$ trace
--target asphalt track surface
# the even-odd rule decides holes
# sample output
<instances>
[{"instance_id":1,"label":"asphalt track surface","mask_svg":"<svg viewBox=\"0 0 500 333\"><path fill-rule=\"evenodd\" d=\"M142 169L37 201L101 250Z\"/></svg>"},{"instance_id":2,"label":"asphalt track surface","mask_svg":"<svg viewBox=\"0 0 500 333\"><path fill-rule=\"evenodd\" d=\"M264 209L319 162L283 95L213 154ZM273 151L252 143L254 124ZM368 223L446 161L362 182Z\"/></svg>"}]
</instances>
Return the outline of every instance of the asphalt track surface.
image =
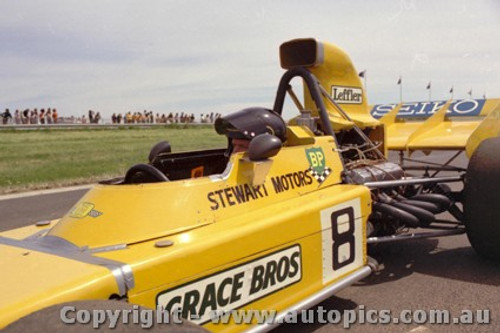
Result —
<instances>
[{"instance_id":1,"label":"asphalt track surface","mask_svg":"<svg viewBox=\"0 0 500 333\"><path fill-rule=\"evenodd\" d=\"M500 264L481 259L471 248L465 235L425 239L401 242L380 244L369 252L380 262L381 270L358 283L341 291L335 296L313 308L315 323L301 324L284 324L272 332L336 332L344 329L344 320L355 313L358 318L369 312L372 319L378 316L373 311L390 310L390 318L403 316L404 321L418 312L417 323L382 324L356 323L349 326L348 332L500 332ZM85 190L5 200L0 200L0 231L6 230L61 216L84 194ZM463 310L472 310L475 315L478 310L489 310L489 324L432 324L421 317L422 311L427 311L427 318L435 310L447 310L453 318L460 316ZM443 162L451 155L447 152L430 155L426 160ZM328 310L332 319L338 321L336 314L345 310L346 314L337 324L321 323L320 319L328 320ZM463 166L468 162L465 158L460 158L457 164ZM415 311L409 315L408 310Z\"/></svg>"}]
</instances>

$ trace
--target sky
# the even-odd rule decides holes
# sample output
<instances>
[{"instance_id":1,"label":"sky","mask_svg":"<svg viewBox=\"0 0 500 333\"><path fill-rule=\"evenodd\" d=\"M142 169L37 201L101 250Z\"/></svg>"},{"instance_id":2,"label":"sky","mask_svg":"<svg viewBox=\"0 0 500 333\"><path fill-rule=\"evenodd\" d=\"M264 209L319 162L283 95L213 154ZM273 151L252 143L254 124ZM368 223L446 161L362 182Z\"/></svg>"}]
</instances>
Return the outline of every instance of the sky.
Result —
<instances>
[{"instance_id":1,"label":"sky","mask_svg":"<svg viewBox=\"0 0 500 333\"><path fill-rule=\"evenodd\" d=\"M454 86L454 98L467 98L470 89L474 98L500 98L500 1L490 0L419 1L415 0L348 1L318 0L283 1L275 0L208 1L194 0L177 1L163 0L134 1L126 0L79 1L75 0L0 0L0 110L57 107L60 116L81 115L92 109L109 118L111 114L148 110L158 113L183 112L198 114L212 112L227 113L251 106L272 107L279 80L284 71L279 64L279 44L291 39L311 37L340 46L349 54L358 71L366 70L367 97L370 104L399 102L398 78L402 76L404 101L424 101L428 99L427 83L432 82L432 100L449 99L449 89Z\"/></svg>"}]
</instances>

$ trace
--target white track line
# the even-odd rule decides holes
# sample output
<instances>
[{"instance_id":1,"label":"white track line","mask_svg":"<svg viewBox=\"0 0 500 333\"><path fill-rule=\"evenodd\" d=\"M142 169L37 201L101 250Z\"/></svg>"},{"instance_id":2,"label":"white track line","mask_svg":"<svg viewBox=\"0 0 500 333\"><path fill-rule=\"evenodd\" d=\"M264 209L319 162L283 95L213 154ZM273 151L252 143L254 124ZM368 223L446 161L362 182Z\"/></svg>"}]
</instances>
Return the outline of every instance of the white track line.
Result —
<instances>
[{"instance_id":1,"label":"white track line","mask_svg":"<svg viewBox=\"0 0 500 333\"><path fill-rule=\"evenodd\" d=\"M72 191L88 189L94 185L90 184L85 184L87 185L82 185L76 186L66 187L51 189L40 190L27 192L17 193L4 195L0 195L0 201L23 198L34 196L44 195L48 194L52 194L68 192Z\"/></svg>"}]
</instances>

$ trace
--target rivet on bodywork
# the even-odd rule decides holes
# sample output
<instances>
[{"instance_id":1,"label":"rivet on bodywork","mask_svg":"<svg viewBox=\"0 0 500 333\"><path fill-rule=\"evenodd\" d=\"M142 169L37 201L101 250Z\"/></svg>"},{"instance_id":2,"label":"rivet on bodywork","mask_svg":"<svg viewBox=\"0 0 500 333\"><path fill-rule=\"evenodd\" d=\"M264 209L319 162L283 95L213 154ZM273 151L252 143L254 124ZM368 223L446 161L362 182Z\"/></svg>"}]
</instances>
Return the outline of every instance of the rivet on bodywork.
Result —
<instances>
[{"instance_id":1,"label":"rivet on bodywork","mask_svg":"<svg viewBox=\"0 0 500 333\"><path fill-rule=\"evenodd\" d=\"M49 220L42 220L44 221L40 221L36 222L36 226L46 226L50 224L52 222Z\"/></svg>"},{"instance_id":2,"label":"rivet on bodywork","mask_svg":"<svg viewBox=\"0 0 500 333\"><path fill-rule=\"evenodd\" d=\"M155 247L161 248L166 247L172 246L174 243L173 241L167 240L160 240L162 241L158 241L155 243Z\"/></svg>"}]
</instances>

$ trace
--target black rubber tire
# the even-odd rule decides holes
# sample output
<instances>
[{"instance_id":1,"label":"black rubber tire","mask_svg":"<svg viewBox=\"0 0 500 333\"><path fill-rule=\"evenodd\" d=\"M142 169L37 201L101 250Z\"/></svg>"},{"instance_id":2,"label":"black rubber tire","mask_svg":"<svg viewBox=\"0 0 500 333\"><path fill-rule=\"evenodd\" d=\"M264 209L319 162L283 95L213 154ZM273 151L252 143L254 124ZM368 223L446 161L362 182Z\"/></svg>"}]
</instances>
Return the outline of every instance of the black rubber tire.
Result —
<instances>
[{"instance_id":1,"label":"black rubber tire","mask_svg":"<svg viewBox=\"0 0 500 333\"><path fill-rule=\"evenodd\" d=\"M477 253L482 256L496 261L500 261L500 137L495 137L483 141L472 155L469 163L465 179L464 192L464 222L468 238L472 246Z\"/></svg>"},{"instance_id":2,"label":"black rubber tire","mask_svg":"<svg viewBox=\"0 0 500 333\"><path fill-rule=\"evenodd\" d=\"M92 328L92 320L87 324L78 324L80 323L68 324L64 323L61 319L61 309L66 306L74 306L76 311L83 310L117 310L144 310L147 308L135 306L129 303L122 301L100 300L90 300L88 301L78 301L59 304L42 309L26 316L14 322L6 327L2 332L7 333L44 332L61 332L74 333L111 331L116 333L143 332L192 333L205 333L209 331L200 326L194 324L184 320L181 324L156 324L155 316L153 319L153 325L150 329L141 328L141 324L136 324L130 323L132 316L129 316L130 320L128 324L124 324L121 315L118 319L116 327L112 329L108 328L109 320L97 329ZM76 318L76 312L68 312L67 318Z\"/></svg>"}]
</instances>

